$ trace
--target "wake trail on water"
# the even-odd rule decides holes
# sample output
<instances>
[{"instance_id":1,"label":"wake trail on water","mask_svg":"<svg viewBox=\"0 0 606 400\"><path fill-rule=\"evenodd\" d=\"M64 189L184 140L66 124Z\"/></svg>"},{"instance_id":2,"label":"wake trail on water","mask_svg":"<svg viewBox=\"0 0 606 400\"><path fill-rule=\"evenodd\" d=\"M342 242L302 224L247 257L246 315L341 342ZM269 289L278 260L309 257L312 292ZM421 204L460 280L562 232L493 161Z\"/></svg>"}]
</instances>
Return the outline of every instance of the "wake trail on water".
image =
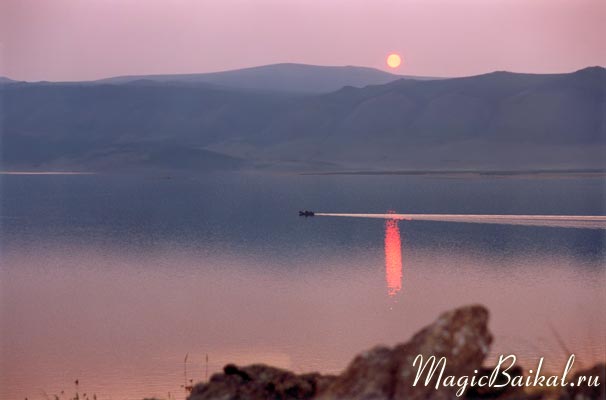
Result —
<instances>
[{"instance_id":1,"label":"wake trail on water","mask_svg":"<svg viewBox=\"0 0 606 400\"><path fill-rule=\"evenodd\" d=\"M455 222L466 223L500 224L507 225L536 226L590 229L606 229L606 216L581 216L559 215L498 215L466 214L394 214L390 213L384 214L344 213L315 213L316 216L335 217L370 218L394 220L423 221Z\"/></svg>"}]
</instances>

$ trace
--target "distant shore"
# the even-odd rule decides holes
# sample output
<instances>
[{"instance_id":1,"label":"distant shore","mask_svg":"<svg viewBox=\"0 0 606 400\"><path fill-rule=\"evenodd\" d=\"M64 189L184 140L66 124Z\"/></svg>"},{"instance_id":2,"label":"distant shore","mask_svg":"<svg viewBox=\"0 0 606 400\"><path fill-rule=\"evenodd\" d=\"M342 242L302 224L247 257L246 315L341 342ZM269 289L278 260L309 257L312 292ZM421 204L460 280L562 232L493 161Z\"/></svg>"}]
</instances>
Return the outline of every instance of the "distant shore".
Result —
<instances>
[{"instance_id":1,"label":"distant shore","mask_svg":"<svg viewBox=\"0 0 606 400\"><path fill-rule=\"evenodd\" d=\"M490 177L502 178L515 177L542 178L606 178L606 170L598 169L540 169L518 170L483 170L479 169L459 170L452 170L442 169L440 170L361 170L319 171L308 171L302 172L290 171L301 176L423 176L453 178L467 178ZM154 173L172 173L177 174L188 173L183 170L158 170L118 171L114 170L110 171L40 171L33 170L19 171L4 171L0 170L0 175L86 175L126 173L141 173L145 174ZM259 171L243 169L228 172L257 172Z\"/></svg>"},{"instance_id":2,"label":"distant shore","mask_svg":"<svg viewBox=\"0 0 606 400\"><path fill-rule=\"evenodd\" d=\"M532 177L555 178L599 177L606 177L606 170L598 169L530 169L528 170L375 170L337 171L305 172L299 175L390 175L415 176L457 177Z\"/></svg>"},{"instance_id":3,"label":"distant shore","mask_svg":"<svg viewBox=\"0 0 606 400\"><path fill-rule=\"evenodd\" d=\"M0 171L0 175L90 175L97 174L94 172L90 172L68 171Z\"/></svg>"}]
</instances>

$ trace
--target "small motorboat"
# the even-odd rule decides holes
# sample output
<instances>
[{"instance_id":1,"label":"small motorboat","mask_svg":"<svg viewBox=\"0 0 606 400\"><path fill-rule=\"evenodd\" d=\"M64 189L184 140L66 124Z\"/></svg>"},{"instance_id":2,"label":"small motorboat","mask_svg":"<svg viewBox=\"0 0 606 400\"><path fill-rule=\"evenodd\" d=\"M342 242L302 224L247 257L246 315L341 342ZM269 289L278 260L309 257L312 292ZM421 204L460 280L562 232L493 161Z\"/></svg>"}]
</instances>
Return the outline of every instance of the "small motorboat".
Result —
<instances>
[{"instance_id":1,"label":"small motorboat","mask_svg":"<svg viewBox=\"0 0 606 400\"><path fill-rule=\"evenodd\" d=\"M316 214L312 211L305 210L303 211L299 211L299 216L310 217L312 217Z\"/></svg>"}]
</instances>

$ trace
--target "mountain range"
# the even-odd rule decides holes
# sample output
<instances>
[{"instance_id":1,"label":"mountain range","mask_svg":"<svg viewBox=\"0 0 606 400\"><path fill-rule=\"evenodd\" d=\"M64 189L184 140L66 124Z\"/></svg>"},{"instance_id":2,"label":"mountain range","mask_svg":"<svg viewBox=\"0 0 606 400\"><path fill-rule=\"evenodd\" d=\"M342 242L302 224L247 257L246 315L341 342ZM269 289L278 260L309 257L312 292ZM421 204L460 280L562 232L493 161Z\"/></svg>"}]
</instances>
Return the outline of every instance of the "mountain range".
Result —
<instances>
[{"instance_id":1,"label":"mountain range","mask_svg":"<svg viewBox=\"0 0 606 400\"><path fill-rule=\"evenodd\" d=\"M285 63L210 73L130 76L115 77L94 81L98 83L130 83L140 81L189 84L202 83L213 85L218 88L230 88L268 91L314 93L325 93L334 91L346 86L362 87L373 84L384 84L402 78L424 80L437 78L397 75L372 68L352 66L320 66L300 64Z\"/></svg>"},{"instance_id":2,"label":"mountain range","mask_svg":"<svg viewBox=\"0 0 606 400\"><path fill-rule=\"evenodd\" d=\"M459 78L440 79L403 77L372 69L355 67L325 67L291 64L279 64L211 74L118 77L99 81L54 83L45 82L29 83L3 80L0 86L2 143L2 170L35 169L110 170L150 169L203 171L233 169L268 169L308 171L399 170L435 170L606 169L606 69L593 67L566 74L525 74L502 72Z\"/></svg>"}]
</instances>

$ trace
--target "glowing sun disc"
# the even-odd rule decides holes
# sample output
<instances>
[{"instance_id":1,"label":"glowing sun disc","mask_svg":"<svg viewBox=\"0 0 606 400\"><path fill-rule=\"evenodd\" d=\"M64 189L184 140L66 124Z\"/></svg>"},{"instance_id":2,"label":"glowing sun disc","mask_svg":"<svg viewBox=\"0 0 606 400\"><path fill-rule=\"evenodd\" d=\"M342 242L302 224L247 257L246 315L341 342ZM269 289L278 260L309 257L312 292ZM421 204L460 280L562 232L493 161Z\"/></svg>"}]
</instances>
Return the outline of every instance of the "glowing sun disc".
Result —
<instances>
[{"instance_id":1,"label":"glowing sun disc","mask_svg":"<svg viewBox=\"0 0 606 400\"><path fill-rule=\"evenodd\" d=\"M400 66L401 62L401 58L398 54L394 53L390 53L392 54L389 54L386 60L387 65L391 68L396 68Z\"/></svg>"}]
</instances>

